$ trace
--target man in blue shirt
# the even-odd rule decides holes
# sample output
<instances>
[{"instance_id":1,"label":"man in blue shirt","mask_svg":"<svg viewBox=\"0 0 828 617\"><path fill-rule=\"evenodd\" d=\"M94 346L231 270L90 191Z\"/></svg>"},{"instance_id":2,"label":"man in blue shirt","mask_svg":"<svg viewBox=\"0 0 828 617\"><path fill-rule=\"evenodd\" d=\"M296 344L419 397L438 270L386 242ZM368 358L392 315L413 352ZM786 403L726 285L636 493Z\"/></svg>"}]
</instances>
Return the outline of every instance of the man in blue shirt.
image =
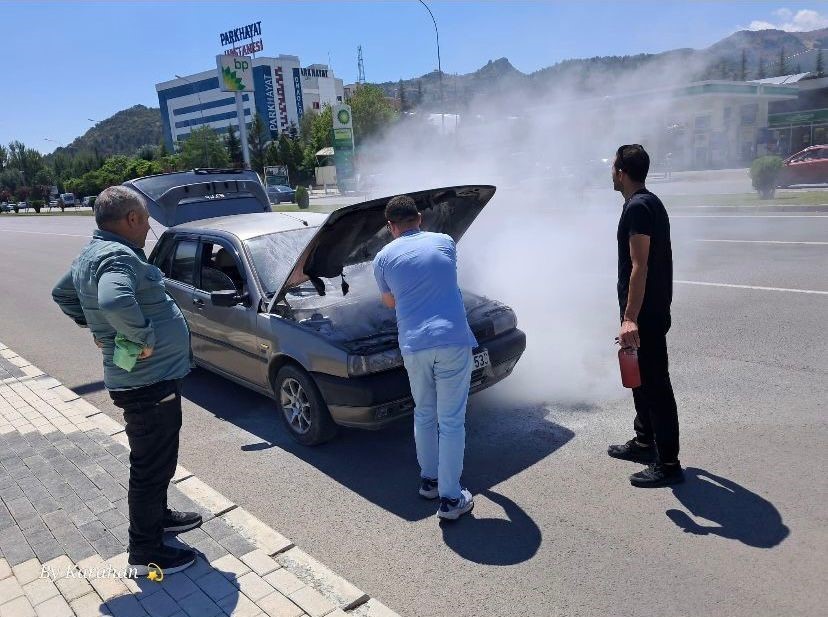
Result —
<instances>
[{"instance_id":1,"label":"man in blue shirt","mask_svg":"<svg viewBox=\"0 0 828 617\"><path fill-rule=\"evenodd\" d=\"M176 468L182 418L180 381L190 372L190 339L187 324L177 305L166 293L161 270L148 262L143 250L149 229L149 214L142 196L129 187L114 186L104 190L95 202L96 230L91 241L74 261L71 269L55 286L52 295L61 310L80 326L90 328L95 344L102 350L105 384L115 405L123 409L130 449L129 510L129 564L140 574L148 574L150 562L169 574L179 571L194 563L194 551L162 545L162 532L182 532L199 526L202 521L200 514L167 509L167 490ZM118 333L141 348L134 366L114 358Z\"/></svg>"},{"instance_id":2,"label":"man in blue shirt","mask_svg":"<svg viewBox=\"0 0 828 617\"><path fill-rule=\"evenodd\" d=\"M468 323L461 293L457 283L456 244L449 235L421 231L420 226L422 217L413 199L407 196L396 196L388 202L385 212L389 231L394 239L377 254L373 264L375 277L385 305L396 310L399 341L415 404L414 421L417 456L421 471L420 495L429 499L442 498L437 517L454 520L473 509L473 496L460 485L465 447L465 415L472 370L472 350L477 344Z\"/></svg>"}]
</instances>

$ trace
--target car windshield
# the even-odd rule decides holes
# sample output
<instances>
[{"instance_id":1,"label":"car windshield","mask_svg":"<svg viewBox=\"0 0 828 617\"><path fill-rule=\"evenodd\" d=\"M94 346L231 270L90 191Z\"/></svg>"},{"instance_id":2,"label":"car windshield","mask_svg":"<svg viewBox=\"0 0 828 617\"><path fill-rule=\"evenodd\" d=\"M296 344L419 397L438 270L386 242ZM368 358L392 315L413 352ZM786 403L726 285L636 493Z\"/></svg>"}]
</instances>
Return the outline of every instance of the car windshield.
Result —
<instances>
[{"instance_id":1,"label":"car windshield","mask_svg":"<svg viewBox=\"0 0 828 617\"><path fill-rule=\"evenodd\" d=\"M317 231L317 226L298 229L260 236L250 239L245 242L252 258L253 263L265 293L269 296L279 291L290 273L302 251Z\"/></svg>"}]
</instances>

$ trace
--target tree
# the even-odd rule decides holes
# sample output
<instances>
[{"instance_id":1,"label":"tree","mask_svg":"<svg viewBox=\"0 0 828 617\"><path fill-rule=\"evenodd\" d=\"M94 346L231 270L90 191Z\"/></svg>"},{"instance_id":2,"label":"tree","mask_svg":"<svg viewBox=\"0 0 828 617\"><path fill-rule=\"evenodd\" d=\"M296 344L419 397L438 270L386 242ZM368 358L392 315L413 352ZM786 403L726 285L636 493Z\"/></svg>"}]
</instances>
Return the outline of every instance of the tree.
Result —
<instances>
[{"instance_id":1,"label":"tree","mask_svg":"<svg viewBox=\"0 0 828 617\"><path fill-rule=\"evenodd\" d=\"M817 53L815 71L818 77L822 77L824 73L823 51L821 47ZM0 158L2 158L2 154L0 152Z\"/></svg>"},{"instance_id":2,"label":"tree","mask_svg":"<svg viewBox=\"0 0 828 617\"><path fill-rule=\"evenodd\" d=\"M396 117L396 113L394 109L385 98L382 90L377 86L366 84L358 89L353 95L350 101L353 114L354 135L355 145L359 146L367 140L382 133L386 127L390 125Z\"/></svg>"},{"instance_id":3,"label":"tree","mask_svg":"<svg viewBox=\"0 0 828 617\"><path fill-rule=\"evenodd\" d=\"M747 81L747 54L744 48L741 53L740 65L738 77L739 81Z\"/></svg>"},{"instance_id":4,"label":"tree","mask_svg":"<svg viewBox=\"0 0 828 617\"><path fill-rule=\"evenodd\" d=\"M228 124L226 137L225 138L225 143L232 166L239 169L243 168L243 153L242 153L240 141L236 133L235 127L231 124Z\"/></svg>"},{"instance_id":5,"label":"tree","mask_svg":"<svg viewBox=\"0 0 828 617\"><path fill-rule=\"evenodd\" d=\"M398 93L400 109L400 112L404 112L408 110L408 105L406 99L404 87L402 78L398 83Z\"/></svg>"},{"instance_id":6,"label":"tree","mask_svg":"<svg viewBox=\"0 0 828 617\"><path fill-rule=\"evenodd\" d=\"M757 74L757 79L763 79L766 77L765 64L764 60L760 54L758 59Z\"/></svg>"},{"instance_id":7,"label":"tree","mask_svg":"<svg viewBox=\"0 0 828 617\"><path fill-rule=\"evenodd\" d=\"M266 146L270 136L268 127L259 114L256 114L253 119L248 132L248 143L252 168L258 172L262 172L266 158Z\"/></svg>"},{"instance_id":8,"label":"tree","mask_svg":"<svg viewBox=\"0 0 828 617\"><path fill-rule=\"evenodd\" d=\"M422 84L421 80L417 80L417 93L416 97L417 97L416 103L418 106L422 105L423 99L423 95Z\"/></svg>"},{"instance_id":9,"label":"tree","mask_svg":"<svg viewBox=\"0 0 828 617\"><path fill-rule=\"evenodd\" d=\"M780 50L779 60L777 66L777 76L783 76L788 74L789 67L785 55L785 49L783 46Z\"/></svg>"},{"instance_id":10,"label":"tree","mask_svg":"<svg viewBox=\"0 0 828 617\"><path fill-rule=\"evenodd\" d=\"M226 167L230 161L228 153L223 142L212 128L205 126L193 130L181 146L180 159L181 165L188 169L203 167ZM111 157L108 162L118 157Z\"/></svg>"},{"instance_id":11,"label":"tree","mask_svg":"<svg viewBox=\"0 0 828 617\"><path fill-rule=\"evenodd\" d=\"M4 170L8 163L8 150L4 146L0 145L0 171Z\"/></svg>"}]
</instances>

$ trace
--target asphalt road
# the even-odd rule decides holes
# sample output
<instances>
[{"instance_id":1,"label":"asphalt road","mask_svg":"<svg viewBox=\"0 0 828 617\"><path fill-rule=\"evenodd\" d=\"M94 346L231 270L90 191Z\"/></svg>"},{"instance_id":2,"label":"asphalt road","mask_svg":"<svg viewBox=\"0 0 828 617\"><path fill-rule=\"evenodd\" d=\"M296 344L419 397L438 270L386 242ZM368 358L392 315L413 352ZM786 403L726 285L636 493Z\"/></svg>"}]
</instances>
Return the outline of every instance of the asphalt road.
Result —
<instances>
[{"instance_id":1,"label":"asphalt road","mask_svg":"<svg viewBox=\"0 0 828 617\"><path fill-rule=\"evenodd\" d=\"M206 481L295 541L305 550L405 616L582 615L656 615L800 616L822 614L826 603L826 408L828 391L828 215L722 217L691 210L672 212L676 283L670 347L673 381L680 409L683 461L689 480L676 489L633 490L626 477L640 467L606 457L605 445L631 437L632 398L617 385L612 363L614 211L572 220L538 212L533 219L493 210L460 245L466 277L485 290L488 272L492 290L516 307L531 346L511 379L472 399L469 411L465 482L477 496L473 517L442 527L434 519L434 504L416 497L417 470L409 421L378 433L343 430L335 442L313 449L300 448L285 436L269 400L201 370L186 381L180 462ZM52 303L48 291L87 239L93 222L89 217L22 218L0 215L0 340L117 418L119 414L102 388L99 354L87 332L72 325ZM594 299L601 309L596 317L578 305ZM587 356L602 355L594 365Z\"/></svg>"}]
</instances>

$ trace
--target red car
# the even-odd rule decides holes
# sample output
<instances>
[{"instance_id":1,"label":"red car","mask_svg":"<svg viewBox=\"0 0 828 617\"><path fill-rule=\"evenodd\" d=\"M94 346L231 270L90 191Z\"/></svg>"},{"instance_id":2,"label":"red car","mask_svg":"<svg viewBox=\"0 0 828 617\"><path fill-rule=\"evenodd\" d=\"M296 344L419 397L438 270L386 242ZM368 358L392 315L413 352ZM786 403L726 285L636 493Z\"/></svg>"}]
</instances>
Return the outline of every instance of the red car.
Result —
<instances>
[{"instance_id":1,"label":"red car","mask_svg":"<svg viewBox=\"0 0 828 617\"><path fill-rule=\"evenodd\" d=\"M785 159L778 181L778 187L783 188L798 184L813 184L828 183L828 145L813 145Z\"/></svg>"}]
</instances>

